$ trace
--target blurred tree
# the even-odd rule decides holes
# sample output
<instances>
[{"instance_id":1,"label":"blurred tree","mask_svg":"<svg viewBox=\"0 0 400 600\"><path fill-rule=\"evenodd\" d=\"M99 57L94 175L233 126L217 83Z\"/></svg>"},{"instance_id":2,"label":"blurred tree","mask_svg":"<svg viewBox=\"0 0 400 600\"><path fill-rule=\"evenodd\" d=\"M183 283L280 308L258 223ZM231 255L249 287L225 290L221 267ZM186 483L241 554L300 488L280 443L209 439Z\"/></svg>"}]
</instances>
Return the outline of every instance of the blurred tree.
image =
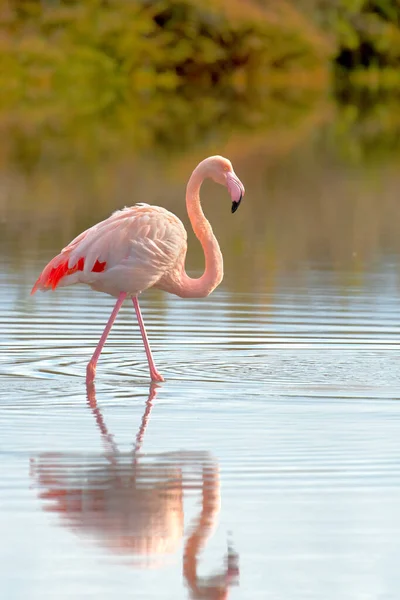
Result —
<instances>
[{"instance_id":1,"label":"blurred tree","mask_svg":"<svg viewBox=\"0 0 400 600\"><path fill-rule=\"evenodd\" d=\"M336 49L336 63L345 70L375 67L381 68L392 67L398 67L400 63L400 4L398 0L299 0L298 4L299 8L325 30L334 42Z\"/></svg>"}]
</instances>

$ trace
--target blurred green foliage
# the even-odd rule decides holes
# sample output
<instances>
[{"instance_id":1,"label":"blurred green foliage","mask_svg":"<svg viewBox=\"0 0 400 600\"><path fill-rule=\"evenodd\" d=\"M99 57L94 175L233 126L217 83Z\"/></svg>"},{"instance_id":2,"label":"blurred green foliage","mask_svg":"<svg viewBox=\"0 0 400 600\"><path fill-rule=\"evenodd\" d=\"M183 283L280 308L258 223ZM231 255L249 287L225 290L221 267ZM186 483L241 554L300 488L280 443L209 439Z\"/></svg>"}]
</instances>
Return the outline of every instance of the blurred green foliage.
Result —
<instances>
[{"instance_id":1,"label":"blurred green foliage","mask_svg":"<svg viewBox=\"0 0 400 600\"><path fill-rule=\"evenodd\" d=\"M260 7L257 3L238 0L142 0L134 2L122 0L68 0L62 1L12 0L2 5L0 17L0 127L19 129L12 137L16 140L26 132L28 138L45 141L63 138L65 150L84 155L96 154L93 149L113 151L114 146L127 145L129 149L181 146L194 143L196 136L212 130L216 126L256 126L280 112L290 116L291 103L295 114L309 103L309 98L326 85L330 47L316 29L284 0L277 8ZM274 100L277 90L287 89L288 111Z\"/></svg>"},{"instance_id":2,"label":"blurred green foliage","mask_svg":"<svg viewBox=\"0 0 400 600\"><path fill-rule=\"evenodd\" d=\"M335 47L335 62L343 71L387 69L400 68L400 2L396 0L299 0L298 6L314 20L331 38ZM368 84L368 76L364 80Z\"/></svg>"},{"instance_id":3,"label":"blurred green foliage","mask_svg":"<svg viewBox=\"0 0 400 600\"><path fill-rule=\"evenodd\" d=\"M228 84L241 68L248 80L264 80L271 71L291 73L294 69L306 71L322 67L327 50L322 38L312 37L302 29L290 11L285 12L284 17L293 17L281 25L259 11L254 14L243 11L239 18L226 12L223 1L160 0L129 2L122 0L96 0L60 2L35 2L27 0L8 4L8 12L3 9L0 44L2 67L1 72L2 106L25 102L59 101L80 112L98 110L132 94L149 95L157 91L174 90L190 86Z\"/></svg>"},{"instance_id":4,"label":"blurred green foliage","mask_svg":"<svg viewBox=\"0 0 400 600\"><path fill-rule=\"evenodd\" d=\"M342 106L337 139L347 140L343 147L352 159L378 149L377 136L398 130L395 103L391 102L389 113L384 117L386 102L379 99L382 92L397 90L400 80L400 3L395 0L215 0L3 0L0 5L0 129L4 142L2 152L28 167L40 160L58 160L62 154L86 162L116 153L182 151L186 148L226 139L234 132L271 131L280 123L293 130L333 91ZM379 111L373 107L374 102L349 90L363 88L377 91ZM375 138L368 133L372 128L376 133ZM376 127L364 125L373 121Z\"/></svg>"}]
</instances>

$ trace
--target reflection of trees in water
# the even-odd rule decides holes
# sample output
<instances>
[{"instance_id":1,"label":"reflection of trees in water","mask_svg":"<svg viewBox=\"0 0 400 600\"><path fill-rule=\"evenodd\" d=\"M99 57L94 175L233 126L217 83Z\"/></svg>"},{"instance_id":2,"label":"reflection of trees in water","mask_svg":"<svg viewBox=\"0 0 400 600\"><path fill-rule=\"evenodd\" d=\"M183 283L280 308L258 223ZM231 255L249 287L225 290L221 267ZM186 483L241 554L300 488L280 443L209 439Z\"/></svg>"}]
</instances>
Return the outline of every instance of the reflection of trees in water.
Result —
<instances>
[{"instance_id":1,"label":"reflection of trees in water","mask_svg":"<svg viewBox=\"0 0 400 600\"><path fill-rule=\"evenodd\" d=\"M72 120L68 112L54 121L50 118L41 120L30 114L29 109L17 120L10 115L0 115L0 131L4 142L0 151L0 167L4 176L28 178L45 173L60 177L67 167L79 172L79 166L94 175L100 161L102 169L133 159L139 154L161 160L197 155L213 154L236 138L235 152L240 155L242 145L247 148L261 139L275 141L278 158L285 156L286 138L291 140L286 152L304 143L304 125L311 123L318 125L322 111L333 114L333 103L329 106L319 91L272 88L264 91L238 92L232 89L224 89L197 95L183 93L175 95L169 93L157 94L144 100L137 99L134 106L121 105L113 114ZM399 96L393 94L375 93L356 88L339 88L337 94L336 114L329 129L329 149L333 157L349 165L374 166L398 159L400 151L400 139Z\"/></svg>"},{"instance_id":2,"label":"reflection of trees in water","mask_svg":"<svg viewBox=\"0 0 400 600\"><path fill-rule=\"evenodd\" d=\"M398 162L400 155L400 97L398 93L388 93L355 87L342 87L338 84L337 94L338 100L338 114L332 130L332 146L336 148L336 154L345 164L360 166L366 168Z\"/></svg>"},{"instance_id":3,"label":"reflection of trees in water","mask_svg":"<svg viewBox=\"0 0 400 600\"><path fill-rule=\"evenodd\" d=\"M32 460L32 476L37 483L44 510L59 514L63 525L92 540L110 552L117 553L138 566L156 566L163 563L167 555L177 550L183 538L184 516L184 495L194 491L201 493L201 510L199 516L192 525L184 545L183 574L192 598L227 598L229 586L236 581L238 573L236 553L229 547L223 569L210 578L197 576L198 556L210 536L218 517L220 506L220 489L218 465L213 457L206 452L174 452L155 454L144 454L140 452L143 438L156 394L156 387L152 384L133 452L120 454L112 436L108 431L101 412L96 402L94 386L88 387L88 402L100 431L104 447L104 454L100 456L44 453Z\"/></svg>"},{"instance_id":4,"label":"reflection of trees in water","mask_svg":"<svg viewBox=\"0 0 400 600\"><path fill-rule=\"evenodd\" d=\"M41 118L27 106L23 113L16 118L12 114L0 113L0 130L5 141L2 152L10 166L26 174L46 163L47 168L68 162L82 161L89 168L94 162L98 168L98 162L136 154L140 152L170 158L172 153L178 156L193 149L207 147L210 143L222 145L234 135L273 130L280 126L289 130L299 127L304 119L321 104L321 92L311 89L253 89L239 92L232 88L223 88L214 90L200 91L184 91L178 94L170 92L155 92L146 98L136 97L128 104L119 104L112 113L90 115L83 117L74 117L67 109L55 118L45 110L41 111Z\"/></svg>"}]
</instances>

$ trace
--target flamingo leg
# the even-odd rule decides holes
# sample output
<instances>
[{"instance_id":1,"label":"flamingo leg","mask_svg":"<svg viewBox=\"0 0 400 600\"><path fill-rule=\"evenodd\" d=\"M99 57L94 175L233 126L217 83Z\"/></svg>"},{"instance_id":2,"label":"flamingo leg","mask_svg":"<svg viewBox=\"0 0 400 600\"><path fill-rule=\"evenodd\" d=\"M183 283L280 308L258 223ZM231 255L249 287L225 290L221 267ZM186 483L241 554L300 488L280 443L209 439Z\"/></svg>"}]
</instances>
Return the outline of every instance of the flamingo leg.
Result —
<instances>
[{"instance_id":1,"label":"flamingo leg","mask_svg":"<svg viewBox=\"0 0 400 600\"><path fill-rule=\"evenodd\" d=\"M126 297L127 293L122 291L119 296L102 335L91 359L87 366L86 384L89 384L93 382L95 375L97 362L102 350L109 333L120 309Z\"/></svg>"},{"instance_id":2,"label":"flamingo leg","mask_svg":"<svg viewBox=\"0 0 400 600\"><path fill-rule=\"evenodd\" d=\"M148 339L144 324L139 305L137 297L133 297L132 299L142 337L149 366L151 379L156 382L160 382L165 381L163 377L157 370L153 358Z\"/></svg>"},{"instance_id":3,"label":"flamingo leg","mask_svg":"<svg viewBox=\"0 0 400 600\"><path fill-rule=\"evenodd\" d=\"M144 412L139 430L136 437L136 442L134 446L134 451L135 465L137 461L137 456L140 452L143 441L143 439L147 426L152 408L153 408L153 402L157 395L157 390L159 386L155 383L151 382L150 386L149 395L146 404L145 412Z\"/></svg>"}]
</instances>

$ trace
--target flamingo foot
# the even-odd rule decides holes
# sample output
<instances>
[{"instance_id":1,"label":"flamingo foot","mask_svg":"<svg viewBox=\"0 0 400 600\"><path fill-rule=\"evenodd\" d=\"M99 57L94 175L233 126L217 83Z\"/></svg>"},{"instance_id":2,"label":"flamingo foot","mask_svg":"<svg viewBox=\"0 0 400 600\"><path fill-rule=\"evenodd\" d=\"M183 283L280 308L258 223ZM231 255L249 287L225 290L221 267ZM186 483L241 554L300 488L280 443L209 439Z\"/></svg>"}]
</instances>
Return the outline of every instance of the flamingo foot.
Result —
<instances>
[{"instance_id":1,"label":"flamingo foot","mask_svg":"<svg viewBox=\"0 0 400 600\"><path fill-rule=\"evenodd\" d=\"M87 366L86 373L86 384L89 385L93 383L95 378L96 368L96 364L91 361L90 361Z\"/></svg>"},{"instance_id":2,"label":"flamingo foot","mask_svg":"<svg viewBox=\"0 0 400 600\"><path fill-rule=\"evenodd\" d=\"M163 376L155 370L156 371L151 371L151 374L150 372L152 382L164 382L165 380Z\"/></svg>"}]
</instances>

